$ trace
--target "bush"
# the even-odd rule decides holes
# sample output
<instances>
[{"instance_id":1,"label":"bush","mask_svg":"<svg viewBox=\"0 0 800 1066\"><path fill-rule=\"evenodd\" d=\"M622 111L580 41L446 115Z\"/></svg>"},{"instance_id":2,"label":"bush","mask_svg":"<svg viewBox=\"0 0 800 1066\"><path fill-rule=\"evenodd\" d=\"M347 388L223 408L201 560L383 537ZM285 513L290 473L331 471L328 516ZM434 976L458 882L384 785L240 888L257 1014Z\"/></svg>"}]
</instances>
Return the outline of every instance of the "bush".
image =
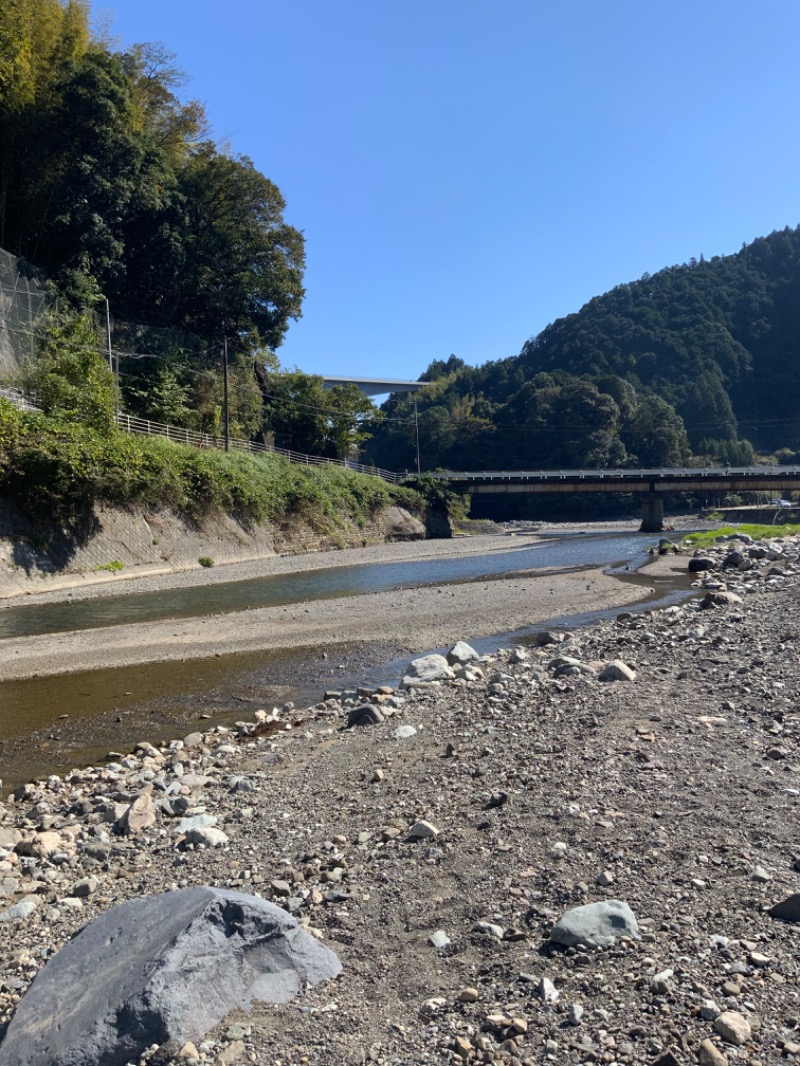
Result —
<instances>
[{"instance_id":1,"label":"bush","mask_svg":"<svg viewBox=\"0 0 800 1066\"><path fill-rule=\"evenodd\" d=\"M376 510L393 502L421 512L426 501L415 491L337 466L309 467L293 464L279 455L205 451L177 444L164 438L135 437L113 430L106 434L74 423L19 410L0 398L0 493L32 516L66 520L89 513L95 504L167 506L197 523L213 513L231 513L244 524L300 517L318 531L331 533L355 525L362 529Z\"/></svg>"}]
</instances>

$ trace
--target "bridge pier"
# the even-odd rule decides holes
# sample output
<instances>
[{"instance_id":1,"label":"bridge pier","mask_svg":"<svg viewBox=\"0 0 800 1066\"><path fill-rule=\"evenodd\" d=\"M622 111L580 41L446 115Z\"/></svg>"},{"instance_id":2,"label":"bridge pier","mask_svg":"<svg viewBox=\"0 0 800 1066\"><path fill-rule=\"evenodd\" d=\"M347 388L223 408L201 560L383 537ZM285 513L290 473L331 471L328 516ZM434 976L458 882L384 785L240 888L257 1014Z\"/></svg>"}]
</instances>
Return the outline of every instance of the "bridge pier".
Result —
<instances>
[{"instance_id":1,"label":"bridge pier","mask_svg":"<svg viewBox=\"0 0 800 1066\"><path fill-rule=\"evenodd\" d=\"M656 492L650 492L643 495L642 500L642 521L640 527L640 532L652 533L664 531L664 519L663 496Z\"/></svg>"}]
</instances>

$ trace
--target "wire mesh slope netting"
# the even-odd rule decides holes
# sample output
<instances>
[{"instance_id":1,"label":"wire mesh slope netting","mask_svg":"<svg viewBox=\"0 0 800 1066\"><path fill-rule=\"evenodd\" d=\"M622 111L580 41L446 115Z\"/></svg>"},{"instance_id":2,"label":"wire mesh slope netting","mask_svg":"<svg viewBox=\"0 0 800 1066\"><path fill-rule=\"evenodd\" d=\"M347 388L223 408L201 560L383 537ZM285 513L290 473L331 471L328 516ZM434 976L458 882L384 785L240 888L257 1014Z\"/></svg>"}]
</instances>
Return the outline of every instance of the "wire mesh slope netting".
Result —
<instances>
[{"instance_id":1,"label":"wire mesh slope netting","mask_svg":"<svg viewBox=\"0 0 800 1066\"><path fill-rule=\"evenodd\" d=\"M22 364L36 355L37 324L48 308L49 302L46 292L44 275L26 261L0 249L0 380L14 380Z\"/></svg>"}]
</instances>

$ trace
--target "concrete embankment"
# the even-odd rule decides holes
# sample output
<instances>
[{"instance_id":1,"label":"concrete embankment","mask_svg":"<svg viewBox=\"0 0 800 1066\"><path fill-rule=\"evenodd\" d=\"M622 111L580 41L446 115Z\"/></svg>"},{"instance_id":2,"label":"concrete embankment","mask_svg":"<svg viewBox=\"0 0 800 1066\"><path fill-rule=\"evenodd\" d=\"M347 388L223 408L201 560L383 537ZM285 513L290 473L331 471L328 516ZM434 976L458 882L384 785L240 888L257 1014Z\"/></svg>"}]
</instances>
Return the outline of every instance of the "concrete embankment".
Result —
<instances>
[{"instance_id":1,"label":"concrete embankment","mask_svg":"<svg viewBox=\"0 0 800 1066\"><path fill-rule=\"evenodd\" d=\"M229 515L213 515L197 525L164 508L152 510L99 507L74 528L34 521L7 502L0 501L0 598L34 594L42 590L71 588L90 589L98 584L198 570L204 565L228 565L300 553L334 550L387 542L425 539L428 532L425 521L399 506L384 507L362 526L342 520L342 526L322 532L299 519L245 526Z\"/></svg>"}]
</instances>

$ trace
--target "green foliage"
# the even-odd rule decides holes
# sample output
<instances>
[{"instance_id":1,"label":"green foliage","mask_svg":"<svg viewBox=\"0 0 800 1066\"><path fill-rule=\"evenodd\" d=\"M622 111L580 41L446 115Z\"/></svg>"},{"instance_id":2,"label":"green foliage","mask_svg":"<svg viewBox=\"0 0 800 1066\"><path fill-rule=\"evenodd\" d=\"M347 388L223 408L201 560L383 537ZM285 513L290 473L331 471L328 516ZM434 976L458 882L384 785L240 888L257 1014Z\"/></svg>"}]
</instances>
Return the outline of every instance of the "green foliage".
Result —
<instances>
[{"instance_id":1,"label":"green foliage","mask_svg":"<svg viewBox=\"0 0 800 1066\"><path fill-rule=\"evenodd\" d=\"M774 539L796 534L800 532L800 525L787 523L778 525L744 524L734 526L726 525L713 530L699 532L687 535L682 542L686 547L694 548L711 546L722 538L735 533L746 534L757 540L765 540Z\"/></svg>"},{"instance_id":2,"label":"green foliage","mask_svg":"<svg viewBox=\"0 0 800 1066\"><path fill-rule=\"evenodd\" d=\"M98 571L120 572L125 569L125 564L118 560L112 560L110 562L96 566L93 570Z\"/></svg>"},{"instance_id":3,"label":"green foliage","mask_svg":"<svg viewBox=\"0 0 800 1066\"><path fill-rule=\"evenodd\" d=\"M181 446L163 438L134 437L114 431L104 435L80 425L20 410L0 398L0 496L11 500L32 516L66 521L89 512L95 504L168 506L198 523L211 514L226 512L246 523L302 518L321 533L365 525L377 509L395 502L420 513L426 504L418 492L336 466L308 467L290 463L278 455L208 451Z\"/></svg>"},{"instance_id":4,"label":"green foliage","mask_svg":"<svg viewBox=\"0 0 800 1066\"><path fill-rule=\"evenodd\" d=\"M745 247L736 255L670 267L591 300L580 311L556 321L524 345L519 356L470 368L454 357L434 361L420 379L431 383L418 394L420 442L423 467L454 469L512 467L549 468L623 465L678 466L712 440L714 454L733 466L752 462L752 451L800 450L800 360L796 359L800 324L800 227L776 232ZM409 470L415 463L413 399L396 394L383 406L388 417L368 446L367 455L380 466Z\"/></svg>"},{"instance_id":5,"label":"green foliage","mask_svg":"<svg viewBox=\"0 0 800 1066\"><path fill-rule=\"evenodd\" d=\"M340 385L330 389L324 389L322 376L305 374L295 370L270 373L268 379L267 407L265 429L273 434L276 446L288 449L329 458L347 458L370 437L371 428L383 418L371 401L353 384Z\"/></svg>"},{"instance_id":6,"label":"green foliage","mask_svg":"<svg viewBox=\"0 0 800 1066\"><path fill-rule=\"evenodd\" d=\"M153 325L178 327L213 340L227 335L256 346L278 347L292 319L300 317L303 296L304 242L302 234L283 220L284 201L279 189L247 159L217 148L210 136L205 112L199 103L179 99L183 77L169 53L157 45L137 45L125 52L115 51L110 42L91 38L89 0L4 0L0 26L0 246L29 259L59 281L62 292L79 305L92 281L109 298L116 315Z\"/></svg>"},{"instance_id":7,"label":"green foliage","mask_svg":"<svg viewBox=\"0 0 800 1066\"><path fill-rule=\"evenodd\" d=\"M712 464L725 465L737 467L749 466L753 463L755 455L752 444L746 440L737 440L705 438L701 440L697 452Z\"/></svg>"},{"instance_id":8,"label":"green foliage","mask_svg":"<svg viewBox=\"0 0 800 1066\"><path fill-rule=\"evenodd\" d=\"M198 562L200 566L206 568L210 568L214 566L215 562L213 558L209 556L202 556L198 558Z\"/></svg>"},{"instance_id":9,"label":"green foliage","mask_svg":"<svg viewBox=\"0 0 800 1066\"><path fill-rule=\"evenodd\" d=\"M45 412L65 419L78 421L100 432L109 433L114 423L115 389L113 374L98 346L99 342L92 319L86 314L64 312L52 314L46 322L38 359L25 369L23 384L35 397Z\"/></svg>"},{"instance_id":10,"label":"green foliage","mask_svg":"<svg viewBox=\"0 0 800 1066\"><path fill-rule=\"evenodd\" d=\"M219 436L224 432L223 401L224 391L221 347L213 346L203 353L191 353L184 348L185 336L178 340L168 331L159 344L159 333L147 332L147 347L153 349L153 358L127 361L121 388L124 408L127 412L153 421ZM249 439L261 429L263 424L262 397L254 371L253 360L240 351L233 351L229 363L229 396L230 430L233 437ZM129 334L135 339L138 330Z\"/></svg>"},{"instance_id":11,"label":"green foliage","mask_svg":"<svg viewBox=\"0 0 800 1066\"><path fill-rule=\"evenodd\" d=\"M470 505L470 499L468 495L455 492L448 481L439 478L435 478L427 473L406 480L405 485L423 496L429 507L440 510L448 515L452 522L457 524L465 519L469 511Z\"/></svg>"}]
</instances>

